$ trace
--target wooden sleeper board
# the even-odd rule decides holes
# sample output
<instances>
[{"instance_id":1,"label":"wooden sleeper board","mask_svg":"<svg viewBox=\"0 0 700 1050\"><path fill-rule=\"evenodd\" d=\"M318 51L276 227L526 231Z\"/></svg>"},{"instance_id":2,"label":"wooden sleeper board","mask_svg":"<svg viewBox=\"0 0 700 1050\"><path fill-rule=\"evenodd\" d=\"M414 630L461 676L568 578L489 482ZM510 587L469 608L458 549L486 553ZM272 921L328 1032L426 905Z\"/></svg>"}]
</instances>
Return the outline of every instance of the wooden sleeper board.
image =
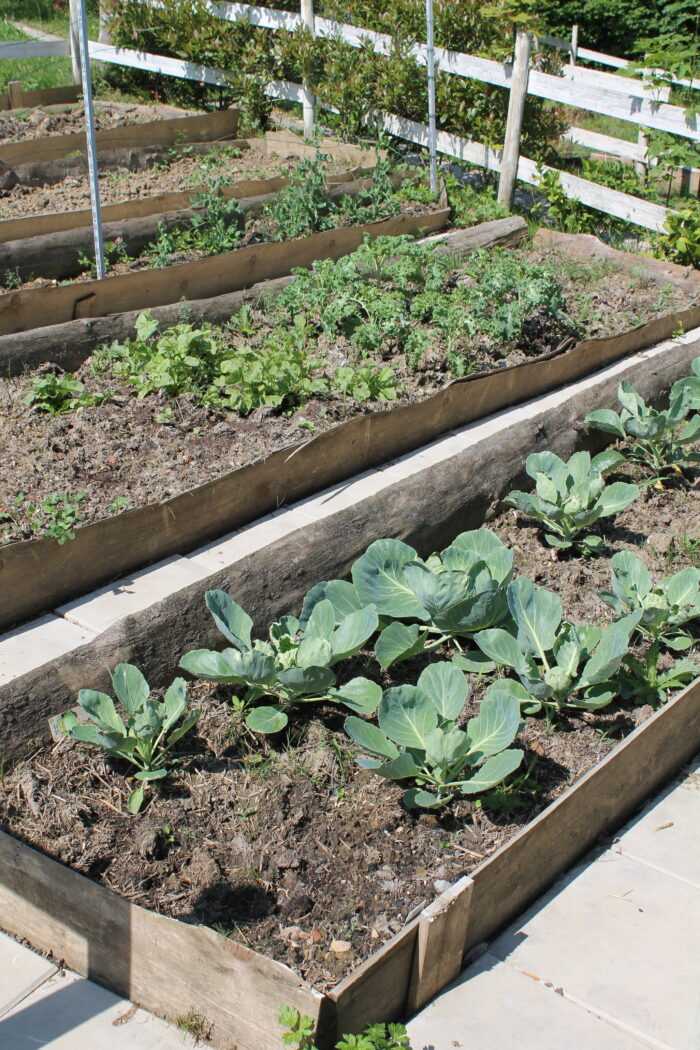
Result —
<instances>
[{"instance_id":1,"label":"wooden sleeper board","mask_svg":"<svg viewBox=\"0 0 700 1050\"><path fill-rule=\"evenodd\" d=\"M82 96L82 87L77 85L34 90L24 90L20 88L19 99L19 108L22 110L63 103L76 103ZM10 111L14 110L8 94L0 95L0 111Z\"/></svg>"},{"instance_id":2,"label":"wooden sleeper board","mask_svg":"<svg viewBox=\"0 0 700 1050\"><path fill-rule=\"evenodd\" d=\"M125 148L144 145L171 145L178 142L210 141L235 138L238 126L238 110L230 109L202 115L173 118L96 130L98 153L103 149ZM78 151L82 153L86 151L86 137L84 132L50 136L0 144L0 160L10 165L31 161L56 159Z\"/></svg>"}]
</instances>

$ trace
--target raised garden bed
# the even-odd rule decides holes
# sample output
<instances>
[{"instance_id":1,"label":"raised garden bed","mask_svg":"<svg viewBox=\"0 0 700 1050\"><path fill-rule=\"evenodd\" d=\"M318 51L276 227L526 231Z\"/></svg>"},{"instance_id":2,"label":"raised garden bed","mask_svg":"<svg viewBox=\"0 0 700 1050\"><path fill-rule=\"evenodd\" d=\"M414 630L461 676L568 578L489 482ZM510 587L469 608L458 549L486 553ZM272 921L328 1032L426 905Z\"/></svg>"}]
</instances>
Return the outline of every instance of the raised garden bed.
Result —
<instances>
[{"instance_id":1,"label":"raised garden bed","mask_svg":"<svg viewBox=\"0 0 700 1050\"><path fill-rule=\"evenodd\" d=\"M411 368L409 355L391 335L357 363L357 346L345 336L324 336L307 351L324 360L308 374L308 383L320 380L328 387L322 395L311 390L280 408L241 404L236 411L203 400L195 387L188 396L137 395L132 385L105 372L95 377L90 361L79 371L86 398L105 387L115 399L57 418L34 410L28 428L25 398L36 376L6 382L6 447L14 449L2 492L7 511L4 539L17 541L5 549L4 588L0 619L7 625L77 593L76 579L91 588L120 573L193 546L300 497L407 450L448 430L574 379L632 351L654 344L682 326L698 324L698 308L669 314L663 311L688 302L687 292L663 291L613 268L601 267L582 290L576 291L582 270L558 257L548 262L565 285L566 311L555 317L537 306L517 339L503 343L486 332L452 345L452 361L469 363L474 373L454 383L449 370L449 331L412 321L412 332L426 333L432 346L422 367ZM76 538L59 549L54 540L24 538L22 530L33 528L25 505L38 506L51 492L86 492L77 509L89 522L76 530ZM334 377L339 366L347 371L348 363L375 376L385 369L382 392L390 401L371 400L371 390L345 393ZM660 313L656 319L620 335L599 335L575 345L576 320L598 333L615 330L606 309L623 304L628 313L615 326ZM218 333L224 347L267 337L270 321L248 309L242 334L234 329ZM493 229L518 234L517 220L506 220L449 237L447 248L467 252ZM501 260L527 270L539 258L531 253ZM28 587L28 566L41 564L41 588ZM36 480L37 453L42 458L41 489ZM76 367L77 362L59 358L64 367ZM103 439L105 420L109 420L109 437ZM18 491L27 495L13 506ZM81 450L92 449L89 463ZM94 457L102 440L104 453ZM491 265L481 256L480 268Z\"/></svg>"},{"instance_id":2,"label":"raised garden bed","mask_svg":"<svg viewBox=\"0 0 700 1050\"><path fill-rule=\"evenodd\" d=\"M286 1001L318 1019L320 1046L336 1034L416 1008L458 972L463 953L487 938L591 845L597 835L614 826L697 749L700 734L700 689L693 685L653 715L629 702L596 714L569 713L553 734L529 716L522 742L538 763L514 793L483 798L481 808L460 801L446 816L410 816L398 807L399 792L354 770L332 710L292 722L291 748L253 747L241 726L226 738L227 703L211 687L196 686L205 709L197 750L160 799L136 819L111 812L124 807L126 787L117 769L97 763L76 765L67 746L35 756L15 772L5 806L14 831L30 835L39 811L43 818L37 844L79 865L104 886L89 881L4 834L0 840L0 892L8 929L118 990L171 1017L189 1005L215 1025L212 1034L219 1045L273 1047L277 1042L276 1009ZM519 480L524 455L546 447L566 456L585 435L574 427L590 409L612 404L619 375L629 377L647 398L658 395L687 370L699 344L687 338L557 396L528 414L513 413L461 454L404 484L395 484L364 507L320 523L213 579L254 611L260 626L300 606L300 595L312 582L344 572L370 538L393 534L415 543L424 554L485 519L490 503ZM132 618L126 634L94 640L93 673L79 684L103 685L97 668L100 646L141 663L154 680L166 681L173 671L173 653L214 640L203 626L201 593L212 579L187 589L176 605L156 607L157 618ZM517 568L558 593L575 623L606 617L591 588L608 584L606 560L552 559L533 528L510 513L489 523L514 553ZM667 559L660 556L659 526L674 521L697 540L695 502L679 490L648 490L645 497L601 531L609 550L631 549L659 575L667 575L693 558L693 544L668 544ZM316 992L285 967L260 958L249 945L274 944L275 955L324 989ZM309 906L331 878L335 883L333 923ZM424 664L415 661L385 673L381 682L414 680ZM144 834L128 867L123 861L125 823ZM458 882L413 919L410 910L435 894L435 878ZM36 687L24 719L38 726L47 704ZM88 852L76 855L71 836L76 819L86 828ZM152 905L187 919L185 923L154 915L138 906L144 892ZM364 651L347 674L369 673L372 656ZM220 922L230 935L224 938L191 923ZM64 682L75 681L79 660L63 663ZM374 956L366 953L392 933L391 921L404 925ZM367 960L339 983L345 963ZM68 700L51 686L54 711ZM623 743L613 746L611 736L633 730ZM131 903L104 888L114 883ZM658 544L638 545L652 531ZM472 678L472 701L483 688ZM226 852L237 834L236 858ZM468 475L474 486L457 483Z\"/></svg>"}]
</instances>

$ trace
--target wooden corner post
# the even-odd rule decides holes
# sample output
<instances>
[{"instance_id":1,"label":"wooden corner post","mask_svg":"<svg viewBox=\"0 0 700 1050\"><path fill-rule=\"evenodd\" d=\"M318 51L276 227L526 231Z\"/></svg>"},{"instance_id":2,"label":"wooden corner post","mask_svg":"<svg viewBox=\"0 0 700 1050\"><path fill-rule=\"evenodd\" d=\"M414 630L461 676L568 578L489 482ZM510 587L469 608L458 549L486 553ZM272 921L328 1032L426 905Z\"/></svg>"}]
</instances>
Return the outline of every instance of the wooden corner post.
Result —
<instances>
[{"instance_id":1,"label":"wooden corner post","mask_svg":"<svg viewBox=\"0 0 700 1050\"><path fill-rule=\"evenodd\" d=\"M470 877L464 876L425 908L420 917L406 1008L406 1014L410 1017L460 974L465 947L467 926L473 883Z\"/></svg>"},{"instance_id":2,"label":"wooden corner post","mask_svg":"<svg viewBox=\"0 0 700 1050\"><path fill-rule=\"evenodd\" d=\"M512 72L507 120L498 191L498 201L510 208L512 204L516 180L520 148L520 141L528 83L529 67L532 39L529 33L518 31L516 37L515 54Z\"/></svg>"}]
</instances>

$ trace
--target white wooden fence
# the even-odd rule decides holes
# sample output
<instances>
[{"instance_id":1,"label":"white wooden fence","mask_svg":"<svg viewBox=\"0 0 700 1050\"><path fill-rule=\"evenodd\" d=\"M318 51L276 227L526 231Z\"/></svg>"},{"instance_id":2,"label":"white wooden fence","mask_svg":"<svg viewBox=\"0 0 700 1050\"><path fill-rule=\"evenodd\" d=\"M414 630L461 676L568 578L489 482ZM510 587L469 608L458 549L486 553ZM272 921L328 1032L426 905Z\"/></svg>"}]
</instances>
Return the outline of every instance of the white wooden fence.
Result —
<instances>
[{"instance_id":1,"label":"white wooden fence","mask_svg":"<svg viewBox=\"0 0 700 1050\"><path fill-rule=\"evenodd\" d=\"M530 69L527 90L528 94L625 120L638 126L671 132L700 143L700 122L682 109L665 101L667 93L652 95L644 83L568 64L560 77ZM566 195L598 210L655 231L662 230L669 210L651 203L564 172L558 172ZM226 72L198 64L91 41L88 46L91 59L222 87L230 82ZM434 52L440 71L510 89L512 72L510 65L437 47ZM219 3L209 0L207 5L213 15L232 22L245 21L260 28L294 31L301 23L299 14L237 3ZM378 54L388 54L393 38L363 28L316 17L314 29L317 36L340 39L357 48L369 42ZM438 134L438 151L494 171L500 171L500 152L445 131ZM579 144L639 161L645 158L644 146L574 128L565 137ZM428 127L391 114L381 114L381 122L387 131L417 144L427 145ZM267 88L268 96L295 102L303 102L302 86L288 82L271 82ZM526 183L537 184L536 162L520 156L517 177ZM22 56L45 54L46 42L28 41L10 45L22 48ZM417 42L410 51L419 64L427 63L427 47ZM15 53L3 49L11 44L0 42L0 57L15 57ZM578 49L578 57L588 57L584 49ZM159 0L144 0L157 8Z\"/></svg>"}]
</instances>

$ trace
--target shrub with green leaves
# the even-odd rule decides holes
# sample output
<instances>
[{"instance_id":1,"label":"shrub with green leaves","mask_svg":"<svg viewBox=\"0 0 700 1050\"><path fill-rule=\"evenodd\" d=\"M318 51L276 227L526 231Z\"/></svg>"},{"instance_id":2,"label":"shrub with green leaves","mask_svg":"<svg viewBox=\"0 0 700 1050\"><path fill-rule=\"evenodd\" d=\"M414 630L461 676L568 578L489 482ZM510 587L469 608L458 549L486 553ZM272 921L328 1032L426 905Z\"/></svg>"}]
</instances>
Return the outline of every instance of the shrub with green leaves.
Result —
<instances>
[{"instance_id":1,"label":"shrub with green leaves","mask_svg":"<svg viewBox=\"0 0 700 1050\"><path fill-rule=\"evenodd\" d=\"M619 384L617 396L622 408L619 414L610 409L596 410L585 417L586 423L625 442L627 446L627 459L645 467L653 474L653 479L660 482L669 471L679 474L700 462L700 453L689 448L700 439L700 415L692 413L694 387L689 381L681 381L674 386L668 408L657 410L647 403L626 380Z\"/></svg>"},{"instance_id":2,"label":"shrub with green leaves","mask_svg":"<svg viewBox=\"0 0 700 1050\"><path fill-rule=\"evenodd\" d=\"M555 453L547 452L530 454L526 461L526 471L535 482L535 494L514 490L507 495L505 502L540 522L544 529L546 542L558 549L577 547L586 553L599 552L603 545L602 537L587 532L603 518L614 516L628 507L641 494L637 485L621 482L606 484L604 475L626 461L623 456L613 451L606 451L593 458L585 451L576 453L565 463Z\"/></svg>"},{"instance_id":3,"label":"shrub with green leaves","mask_svg":"<svg viewBox=\"0 0 700 1050\"><path fill-rule=\"evenodd\" d=\"M378 708L378 726L352 715L345 721L347 734L371 757L357 758L358 764L384 778L394 780L413 780L417 786L406 791L402 801L410 808L441 808L457 795L480 794L499 784L521 764L523 751L509 748L521 728L520 702L511 692L512 682L496 682L489 687L480 705L479 714L467 722L464 730L456 725L469 693L466 678L454 663L436 662L422 672L416 686L404 685L383 691Z\"/></svg>"},{"instance_id":4,"label":"shrub with green leaves","mask_svg":"<svg viewBox=\"0 0 700 1050\"><path fill-rule=\"evenodd\" d=\"M82 382L76 379L69 373L59 376L48 374L35 377L29 392L25 398L25 402L37 410L56 415L77 411L81 408L100 404L110 396L106 393L88 392Z\"/></svg>"},{"instance_id":5,"label":"shrub with green leaves","mask_svg":"<svg viewBox=\"0 0 700 1050\"><path fill-rule=\"evenodd\" d=\"M67 737L104 749L110 757L123 759L138 769L135 776L140 783L130 794L127 805L130 812L137 813L143 804L145 784L163 780L174 761L171 751L175 744L193 728L199 716L199 710L186 713L188 704L186 682L181 678L176 678L160 700L151 697L151 689L140 670L134 665L122 662L110 674L115 694L123 709L125 717L119 714L112 698L103 692L83 688L78 695L78 704L90 722L80 722L74 711L69 711L62 716L60 726Z\"/></svg>"},{"instance_id":6,"label":"shrub with green leaves","mask_svg":"<svg viewBox=\"0 0 700 1050\"><path fill-rule=\"evenodd\" d=\"M507 614L506 589L513 572L513 555L489 529L460 533L449 547L425 560L419 558L415 549L399 540L388 538L375 541L352 566L352 583L338 580L320 583L309 591L302 610L302 621L309 616L318 601L330 600L339 613L346 608L371 604L377 611L382 629L375 646L376 656L383 668L387 668L428 648L436 648L449 639L461 649L457 639L471 637L476 632L500 622ZM462 654L458 658L465 670L485 670L480 662Z\"/></svg>"},{"instance_id":7,"label":"shrub with green leaves","mask_svg":"<svg viewBox=\"0 0 700 1050\"><path fill-rule=\"evenodd\" d=\"M362 714L371 714L377 707L381 694L380 686L360 676L337 688L333 666L357 653L377 629L378 619L374 605L357 605L338 612L329 600L318 602L303 623L293 616L286 616L271 625L268 642L252 638L253 620L224 590L206 592L206 604L218 628L232 645L221 652L203 649L190 651L180 660L180 666L203 680L245 687L244 701L247 706L266 696L275 700L275 704L253 707L244 719L251 730L262 733L276 733L287 726L289 709L301 703L324 701L339 703Z\"/></svg>"},{"instance_id":8,"label":"shrub with green leaves","mask_svg":"<svg viewBox=\"0 0 700 1050\"><path fill-rule=\"evenodd\" d=\"M597 710L609 704L620 690L615 677L628 650L631 636L641 618L641 610L631 613L605 628L593 626L575 626L562 620L562 604L557 595L535 584L526 577L520 577L508 586L507 601L514 627L506 629L497 627L477 633L474 640L485 655L499 667L514 669L522 684L513 683L513 690L527 714L536 714L543 708L549 722L564 709Z\"/></svg>"}]
</instances>

